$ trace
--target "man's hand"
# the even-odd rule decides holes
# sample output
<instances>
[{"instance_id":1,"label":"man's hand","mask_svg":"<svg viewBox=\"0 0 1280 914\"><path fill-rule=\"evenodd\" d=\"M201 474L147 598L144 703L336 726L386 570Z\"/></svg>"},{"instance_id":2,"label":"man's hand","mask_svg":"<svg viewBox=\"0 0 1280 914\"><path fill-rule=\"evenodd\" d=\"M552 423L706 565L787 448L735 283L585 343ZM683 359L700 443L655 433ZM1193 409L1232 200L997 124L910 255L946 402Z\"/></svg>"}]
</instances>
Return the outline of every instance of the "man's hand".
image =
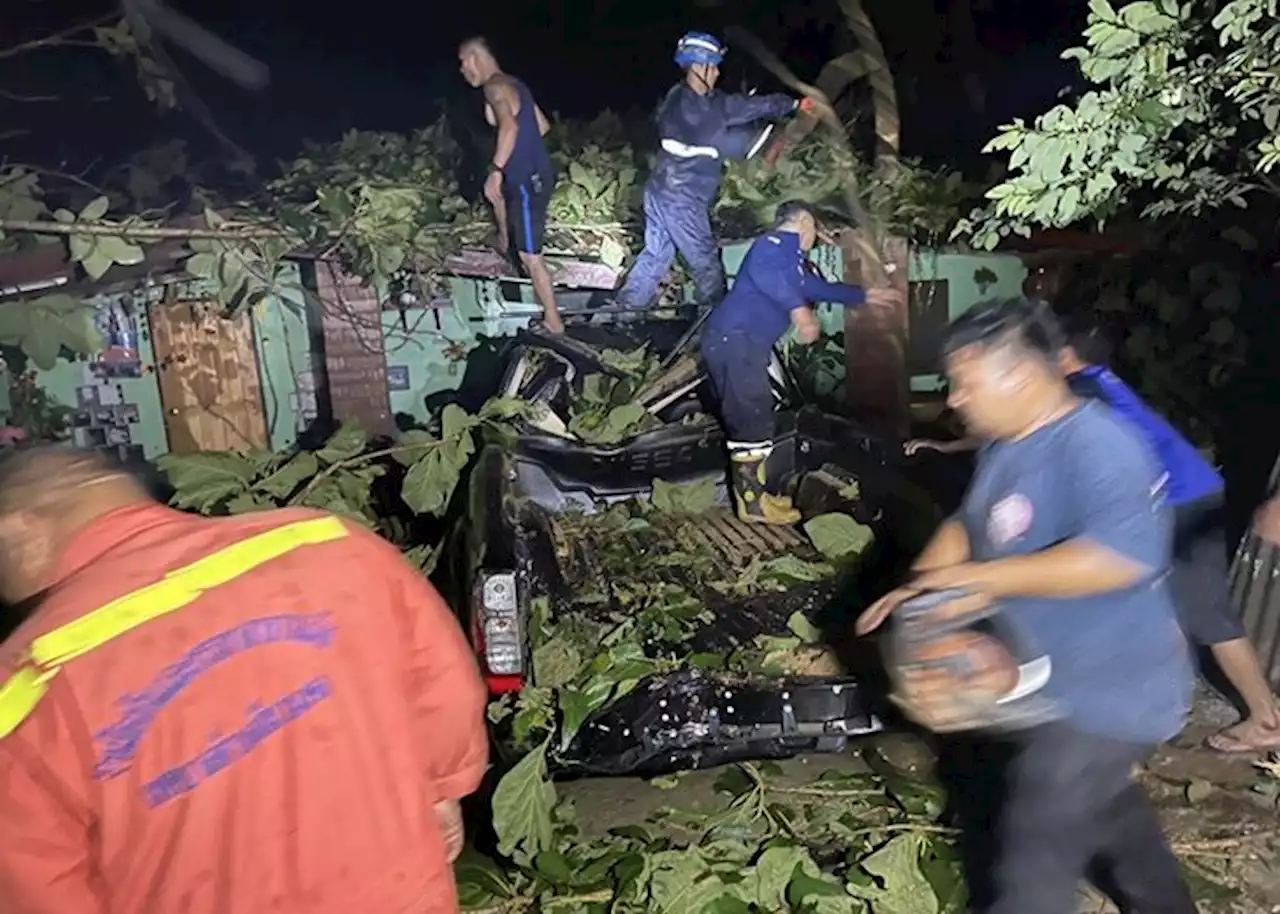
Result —
<instances>
[{"instance_id":1,"label":"man's hand","mask_svg":"<svg viewBox=\"0 0 1280 914\"><path fill-rule=\"evenodd\" d=\"M855 632L860 635L865 635L878 628L899 605L920 593L919 589L912 586L904 586L891 591L880 598L859 616L855 623Z\"/></svg>"},{"instance_id":2,"label":"man's hand","mask_svg":"<svg viewBox=\"0 0 1280 914\"><path fill-rule=\"evenodd\" d=\"M929 439L912 439L904 443L903 447L903 451L906 456L914 456L925 450L933 450L942 453L948 453L949 449L946 442Z\"/></svg>"},{"instance_id":3,"label":"man's hand","mask_svg":"<svg viewBox=\"0 0 1280 914\"><path fill-rule=\"evenodd\" d=\"M503 177L501 172L497 171L490 171L484 184L484 196L492 205L497 206L503 202L502 195L502 185Z\"/></svg>"},{"instance_id":4,"label":"man's hand","mask_svg":"<svg viewBox=\"0 0 1280 914\"><path fill-rule=\"evenodd\" d=\"M806 96L800 100L798 108L799 113L818 119L822 119L832 122L838 122L838 116L832 106L824 100L813 96Z\"/></svg>"},{"instance_id":5,"label":"man's hand","mask_svg":"<svg viewBox=\"0 0 1280 914\"><path fill-rule=\"evenodd\" d=\"M451 865L459 856L463 847L465 836L463 821L460 806L457 801L442 801L435 805L434 810L444 841L448 861Z\"/></svg>"},{"instance_id":6,"label":"man's hand","mask_svg":"<svg viewBox=\"0 0 1280 914\"><path fill-rule=\"evenodd\" d=\"M806 345L812 344L818 340L821 334L821 330L819 322L815 321L802 323L796 326L796 335L798 340L802 343Z\"/></svg>"},{"instance_id":7,"label":"man's hand","mask_svg":"<svg viewBox=\"0 0 1280 914\"><path fill-rule=\"evenodd\" d=\"M921 573L912 580L912 586L921 590L936 591L955 589L968 591L975 595L990 597L1002 596L999 560L987 562L966 562Z\"/></svg>"}]
</instances>

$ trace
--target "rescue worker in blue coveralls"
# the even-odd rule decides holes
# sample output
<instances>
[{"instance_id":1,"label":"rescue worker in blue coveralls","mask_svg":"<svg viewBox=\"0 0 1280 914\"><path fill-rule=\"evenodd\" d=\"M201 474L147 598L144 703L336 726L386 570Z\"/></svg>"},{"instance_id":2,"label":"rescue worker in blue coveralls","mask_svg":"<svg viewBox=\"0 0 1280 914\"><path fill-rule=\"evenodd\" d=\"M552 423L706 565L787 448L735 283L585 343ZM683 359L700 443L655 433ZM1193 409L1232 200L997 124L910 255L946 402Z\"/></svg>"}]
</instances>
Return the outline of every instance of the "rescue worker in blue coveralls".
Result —
<instances>
[{"instance_id":1,"label":"rescue worker in blue coveralls","mask_svg":"<svg viewBox=\"0 0 1280 914\"><path fill-rule=\"evenodd\" d=\"M620 306L639 310L651 305L677 251L688 265L701 303L714 304L724 296L725 282L720 254L710 223L710 211L720 185L723 160L748 157L761 144L744 142L745 129L760 121L776 119L798 109L811 110L818 104L810 98L800 101L783 94L756 96L715 92L725 48L713 35L692 31L680 39L673 59L685 72L685 79L670 90L657 113L660 147L656 166L645 186L643 198L645 225L644 245L615 301Z\"/></svg>"},{"instance_id":2,"label":"rescue worker in blue coveralls","mask_svg":"<svg viewBox=\"0 0 1280 914\"><path fill-rule=\"evenodd\" d=\"M831 302L853 307L869 304L879 307L892 306L899 296L893 289L866 290L854 285L828 282L808 267L808 254L817 240L818 224L812 208L802 201L787 201L777 208L773 229L753 242L726 297L710 314L700 342L702 358L719 403L730 456L731 482L739 518L747 521L791 525L801 518L788 496L771 490L765 470L773 446L775 401L768 372L773 347L792 325L800 342L807 344L817 341L821 330L810 303Z\"/></svg>"}]
</instances>

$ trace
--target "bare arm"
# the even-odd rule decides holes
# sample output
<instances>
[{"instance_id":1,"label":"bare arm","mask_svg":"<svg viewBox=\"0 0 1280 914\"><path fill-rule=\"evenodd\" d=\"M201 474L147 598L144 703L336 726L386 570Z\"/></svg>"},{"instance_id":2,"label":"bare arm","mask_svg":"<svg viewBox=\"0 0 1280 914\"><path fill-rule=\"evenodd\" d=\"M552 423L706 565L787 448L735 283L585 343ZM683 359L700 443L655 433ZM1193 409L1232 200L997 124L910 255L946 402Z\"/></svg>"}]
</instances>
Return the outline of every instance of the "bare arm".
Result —
<instances>
[{"instance_id":1,"label":"bare arm","mask_svg":"<svg viewBox=\"0 0 1280 914\"><path fill-rule=\"evenodd\" d=\"M538 125L540 136L546 136L550 129L550 124L548 119L540 107L535 105L535 113Z\"/></svg>"},{"instance_id":2,"label":"bare arm","mask_svg":"<svg viewBox=\"0 0 1280 914\"><path fill-rule=\"evenodd\" d=\"M943 522L920 554L912 564L912 572L923 572L967 562L970 557L970 549L966 531L960 522L952 518Z\"/></svg>"},{"instance_id":3,"label":"bare arm","mask_svg":"<svg viewBox=\"0 0 1280 914\"><path fill-rule=\"evenodd\" d=\"M492 79L484 86L484 96L489 109L493 114L497 130L497 137L492 162L500 168L504 169L514 152L518 131L516 115L517 96L512 86L506 80Z\"/></svg>"}]
</instances>

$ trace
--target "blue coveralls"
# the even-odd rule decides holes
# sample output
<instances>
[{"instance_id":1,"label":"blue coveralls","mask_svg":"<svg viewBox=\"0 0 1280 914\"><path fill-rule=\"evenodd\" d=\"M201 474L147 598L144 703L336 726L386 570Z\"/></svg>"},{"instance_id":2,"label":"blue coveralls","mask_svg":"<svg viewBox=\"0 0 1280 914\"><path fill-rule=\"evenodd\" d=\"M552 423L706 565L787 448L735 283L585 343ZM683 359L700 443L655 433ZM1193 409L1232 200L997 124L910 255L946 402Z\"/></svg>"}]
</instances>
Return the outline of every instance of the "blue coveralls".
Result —
<instances>
[{"instance_id":1,"label":"blue coveralls","mask_svg":"<svg viewBox=\"0 0 1280 914\"><path fill-rule=\"evenodd\" d=\"M742 127L753 122L781 117L795 109L797 101L785 95L750 96L717 92L700 95L683 82L670 90L658 114L660 149L657 164L645 187L643 201L645 224L644 246L616 299L619 305L638 309L651 305L677 251L686 261L702 301L716 302L724 295L725 283L719 250L710 225L710 210L719 189L723 160Z\"/></svg>"},{"instance_id":2,"label":"blue coveralls","mask_svg":"<svg viewBox=\"0 0 1280 914\"><path fill-rule=\"evenodd\" d=\"M709 316L700 342L703 361L720 403L721 415L730 447L769 443L774 433L774 400L767 371L773 347L786 332L794 309L816 302L831 302L854 307L866 302L864 289L853 285L828 282L808 268L807 254L801 250L799 234L775 230L756 239L745 257L731 290Z\"/></svg>"}]
</instances>

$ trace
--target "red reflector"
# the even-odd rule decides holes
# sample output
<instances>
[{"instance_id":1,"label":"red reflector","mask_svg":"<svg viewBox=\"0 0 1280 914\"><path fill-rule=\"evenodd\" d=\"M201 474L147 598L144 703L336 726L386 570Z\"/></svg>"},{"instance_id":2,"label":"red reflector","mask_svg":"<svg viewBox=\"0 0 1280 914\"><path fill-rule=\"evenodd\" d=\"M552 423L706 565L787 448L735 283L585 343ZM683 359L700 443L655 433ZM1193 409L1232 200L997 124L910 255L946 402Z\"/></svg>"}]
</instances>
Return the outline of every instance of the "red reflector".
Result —
<instances>
[{"instance_id":1,"label":"red reflector","mask_svg":"<svg viewBox=\"0 0 1280 914\"><path fill-rule=\"evenodd\" d=\"M519 675L506 675L486 674L484 678L491 694L498 695L519 692L523 687L523 677Z\"/></svg>"}]
</instances>

